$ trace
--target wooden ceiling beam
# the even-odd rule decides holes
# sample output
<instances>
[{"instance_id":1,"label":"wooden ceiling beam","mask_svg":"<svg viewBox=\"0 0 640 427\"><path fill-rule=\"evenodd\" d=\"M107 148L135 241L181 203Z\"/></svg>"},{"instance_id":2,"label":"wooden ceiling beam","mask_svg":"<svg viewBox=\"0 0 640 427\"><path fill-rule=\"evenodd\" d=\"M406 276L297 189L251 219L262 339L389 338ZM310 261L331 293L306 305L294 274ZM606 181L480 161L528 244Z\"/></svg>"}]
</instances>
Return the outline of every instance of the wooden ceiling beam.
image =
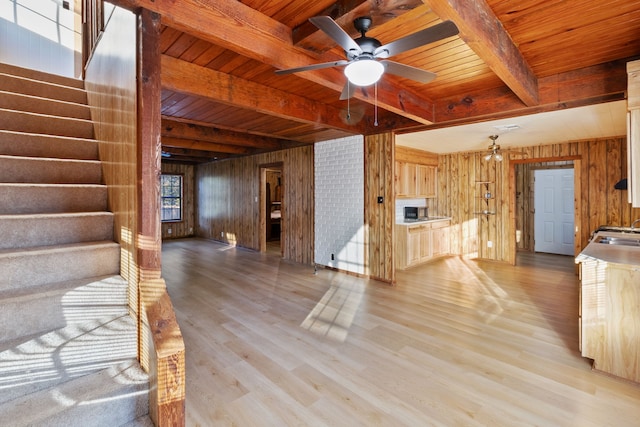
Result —
<instances>
[{"instance_id":1,"label":"wooden ceiling beam","mask_svg":"<svg viewBox=\"0 0 640 427\"><path fill-rule=\"evenodd\" d=\"M353 126L345 124L340 118L340 110L327 105L315 102L309 99L262 85L168 56L162 55L162 87L168 89L182 93L208 98L214 101L236 106L287 119L300 121L306 123L317 124L353 133L363 133L364 129L358 125Z\"/></svg>"},{"instance_id":2,"label":"wooden ceiling beam","mask_svg":"<svg viewBox=\"0 0 640 427\"><path fill-rule=\"evenodd\" d=\"M191 156L176 154L178 155L172 155L169 157L164 157L161 162L179 163L192 165L196 164L200 164L210 162L221 160L232 157L234 157L229 155L224 155L214 156L210 158L206 158L195 156Z\"/></svg>"},{"instance_id":3,"label":"wooden ceiling beam","mask_svg":"<svg viewBox=\"0 0 640 427\"><path fill-rule=\"evenodd\" d=\"M627 60L620 60L546 77L539 79L540 96L538 105L526 107L508 88L496 88L470 95L445 98L436 103L436 123L430 126L421 126L403 129L402 132L424 130L536 113L559 110L624 99L627 85L626 66Z\"/></svg>"},{"instance_id":4,"label":"wooden ceiling beam","mask_svg":"<svg viewBox=\"0 0 640 427\"><path fill-rule=\"evenodd\" d=\"M444 20L452 20L458 27L460 31L460 36L465 42L513 92L526 106L535 106L539 103L538 81L532 70L513 41L491 9L484 0L424 0L424 3L429 5L435 13Z\"/></svg>"},{"instance_id":5,"label":"wooden ceiling beam","mask_svg":"<svg viewBox=\"0 0 640 427\"><path fill-rule=\"evenodd\" d=\"M169 138L200 141L224 145L252 148L271 149L275 150L289 147L290 141L281 139L244 133L212 127L180 122L163 118L161 122L161 138Z\"/></svg>"},{"instance_id":6,"label":"wooden ceiling beam","mask_svg":"<svg viewBox=\"0 0 640 427\"><path fill-rule=\"evenodd\" d=\"M363 0L339 0L318 14L332 17L345 31L353 36L359 37L359 33L354 29L353 22L356 18L363 16L370 16L375 26L379 26L423 4L422 0L383 0L374 2ZM306 22L293 29L292 34L294 45L319 53L327 51L334 46L335 42L310 22Z\"/></svg>"},{"instance_id":7,"label":"wooden ceiling beam","mask_svg":"<svg viewBox=\"0 0 640 427\"><path fill-rule=\"evenodd\" d=\"M176 160L188 158L189 159L194 159L198 160L202 162L207 161L218 160L218 159L231 157L229 153L198 150L182 148L168 147L163 146L162 150L163 154L163 159L171 159ZM165 156L165 153L170 156Z\"/></svg>"},{"instance_id":8,"label":"wooden ceiling beam","mask_svg":"<svg viewBox=\"0 0 640 427\"><path fill-rule=\"evenodd\" d=\"M309 49L315 50L311 46L323 43L326 48L317 52L323 52L329 49L334 42L313 24L309 20L292 29L292 41L294 45ZM339 23L346 22L345 16L354 13L367 13L363 11L368 7L369 2L365 0L338 0L327 8L320 12L317 16L329 16Z\"/></svg>"},{"instance_id":9,"label":"wooden ceiling beam","mask_svg":"<svg viewBox=\"0 0 640 427\"><path fill-rule=\"evenodd\" d=\"M190 139L167 137L161 137L161 143L163 148L177 148L222 153L241 155L248 155L256 153L259 149L254 148L237 146Z\"/></svg>"},{"instance_id":10,"label":"wooden ceiling beam","mask_svg":"<svg viewBox=\"0 0 640 427\"><path fill-rule=\"evenodd\" d=\"M291 29L277 21L236 0L181 0L180 2L164 0L109 0L113 4L133 10L141 7L159 13L163 24L247 57L272 66L277 69L285 69L344 59L331 52L321 55L315 55L293 45ZM379 84L379 91L377 99L356 94L356 98L372 104L376 103L381 108L425 124L431 124L433 107L432 101L406 89L390 79L384 79ZM330 68L299 73L298 76L336 91L336 97L342 91L345 79L341 69ZM337 114L333 120L324 123L331 123L339 120ZM284 79L289 77L279 76Z\"/></svg>"}]
</instances>

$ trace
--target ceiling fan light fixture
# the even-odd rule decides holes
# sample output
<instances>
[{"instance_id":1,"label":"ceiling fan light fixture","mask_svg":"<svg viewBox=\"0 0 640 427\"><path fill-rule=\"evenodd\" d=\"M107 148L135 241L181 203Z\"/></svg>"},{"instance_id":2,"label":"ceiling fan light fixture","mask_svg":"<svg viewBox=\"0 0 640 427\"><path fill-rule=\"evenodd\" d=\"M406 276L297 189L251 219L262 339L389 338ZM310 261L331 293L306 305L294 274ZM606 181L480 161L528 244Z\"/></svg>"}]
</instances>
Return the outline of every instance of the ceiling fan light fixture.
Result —
<instances>
[{"instance_id":1,"label":"ceiling fan light fixture","mask_svg":"<svg viewBox=\"0 0 640 427\"><path fill-rule=\"evenodd\" d=\"M496 141L499 135L492 135L488 138L492 140L492 144L488 146L489 153L484 156L484 160L489 161L493 158L496 162L500 162L503 160L503 156L500 151L500 145L496 145Z\"/></svg>"},{"instance_id":2,"label":"ceiling fan light fixture","mask_svg":"<svg viewBox=\"0 0 640 427\"><path fill-rule=\"evenodd\" d=\"M369 86L377 82L381 77L384 72L384 65L381 63L373 59L359 59L361 60L356 60L350 63L345 67L344 72L350 83L359 86Z\"/></svg>"}]
</instances>

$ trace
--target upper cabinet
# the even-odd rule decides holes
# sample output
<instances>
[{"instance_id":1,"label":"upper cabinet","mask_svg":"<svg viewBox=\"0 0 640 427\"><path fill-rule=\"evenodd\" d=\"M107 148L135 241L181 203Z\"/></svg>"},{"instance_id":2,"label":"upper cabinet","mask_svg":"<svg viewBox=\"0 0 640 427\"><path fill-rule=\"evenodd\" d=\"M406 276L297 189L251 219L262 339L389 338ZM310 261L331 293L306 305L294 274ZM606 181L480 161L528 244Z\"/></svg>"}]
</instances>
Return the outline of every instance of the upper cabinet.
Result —
<instances>
[{"instance_id":1,"label":"upper cabinet","mask_svg":"<svg viewBox=\"0 0 640 427\"><path fill-rule=\"evenodd\" d=\"M437 155L418 150L401 147L396 147L395 178L395 189L396 197L401 198L435 198L437 195Z\"/></svg>"},{"instance_id":2,"label":"upper cabinet","mask_svg":"<svg viewBox=\"0 0 640 427\"><path fill-rule=\"evenodd\" d=\"M416 167L417 195L421 197L430 198L435 198L437 195L437 166L431 166L418 164Z\"/></svg>"},{"instance_id":3,"label":"upper cabinet","mask_svg":"<svg viewBox=\"0 0 640 427\"><path fill-rule=\"evenodd\" d=\"M628 168L628 193L629 201L633 207L640 207L640 60L627 63L628 83L628 121L627 144Z\"/></svg>"},{"instance_id":4,"label":"upper cabinet","mask_svg":"<svg viewBox=\"0 0 640 427\"><path fill-rule=\"evenodd\" d=\"M395 187L396 197L413 197L417 194L416 169L416 164L402 161L395 161L395 170L394 174L395 180Z\"/></svg>"},{"instance_id":5,"label":"upper cabinet","mask_svg":"<svg viewBox=\"0 0 640 427\"><path fill-rule=\"evenodd\" d=\"M437 167L405 162L396 162L395 169L395 183L396 197L417 198L435 198L437 185Z\"/></svg>"}]
</instances>

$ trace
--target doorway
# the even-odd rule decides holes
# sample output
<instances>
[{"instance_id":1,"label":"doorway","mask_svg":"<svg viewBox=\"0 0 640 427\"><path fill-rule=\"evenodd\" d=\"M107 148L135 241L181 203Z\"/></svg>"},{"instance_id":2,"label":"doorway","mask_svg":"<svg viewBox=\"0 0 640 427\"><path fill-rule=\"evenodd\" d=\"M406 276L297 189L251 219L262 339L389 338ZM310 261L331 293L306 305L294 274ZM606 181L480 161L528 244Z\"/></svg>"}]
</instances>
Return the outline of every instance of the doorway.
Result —
<instances>
[{"instance_id":1,"label":"doorway","mask_svg":"<svg viewBox=\"0 0 640 427\"><path fill-rule=\"evenodd\" d=\"M264 165L260 166L260 192L261 196L260 217L260 251L277 253L283 256L283 248L282 244L283 240L284 222L284 185L283 166L281 162L276 164Z\"/></svg>"},{"instance_id":2,"label":"doorway","mask_svg":"<svg viewBox=\"0 0 640 427\"><path fill-rule=\"evenodd\" d=\"M574 255L574 168L563 168L561 169L540 169L534 170L534 251L565 255Z\"/></svg>"},{"instance_id":3,"label":"doorway","mask_svg":"<svg viewBox=\"0 0 640 427\"><path fill-rule=\"evenodd\" d=\"M509 162L509 190L510 194L509 207L510 218L509 255L509 262L516 266L516 252L521 251L535 252L535 215L534 210L535 200L534 170L567 169L572 170L574 179L573 196L573 239L574 245L572 255L579 253L583 245L580 228L582 223L581 206L581 188L582 182L581 178L582 162L580 155L564 155L555 157L535 157L520 159L514 159Z\"/></svg>"}]
</instances>

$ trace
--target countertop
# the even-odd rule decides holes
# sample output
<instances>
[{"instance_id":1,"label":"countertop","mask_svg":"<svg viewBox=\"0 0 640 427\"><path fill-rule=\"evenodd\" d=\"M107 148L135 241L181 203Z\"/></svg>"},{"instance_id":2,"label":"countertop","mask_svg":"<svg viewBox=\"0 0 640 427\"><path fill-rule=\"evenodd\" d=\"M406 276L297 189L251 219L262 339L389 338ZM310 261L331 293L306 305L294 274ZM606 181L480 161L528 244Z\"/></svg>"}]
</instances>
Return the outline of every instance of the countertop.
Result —
<instances>
[{"instance_id":1,"label":"countertop","mask_svg":"<svg viewBox=\"0 0 640 427\"><path fill-rule=\"evenodd\" d=\"M428 219L413 221L406 222L403 220L398 221L400 222L396 222L396 225L401 225L410 226L417 225L439 221L447 220L451 220L451 217L438 216L435 216L431 217L426 218Z\"/></svg>"},{"instance_id":2,"label":"countertop","mask_svg":"<svg viewBox=\"0 0 640 427\"><path fill-rule=\"evenodd\" d=\"M613 263L621 264L640 265L640 246L632 246L618 245L602 243L598 243L599 238L606 237L639 239L640 235L621 232L607 231L600 231L595 234L590 242L580 254L576 258L576 263L597 260Z\"/></svg>"}]
</instances>

